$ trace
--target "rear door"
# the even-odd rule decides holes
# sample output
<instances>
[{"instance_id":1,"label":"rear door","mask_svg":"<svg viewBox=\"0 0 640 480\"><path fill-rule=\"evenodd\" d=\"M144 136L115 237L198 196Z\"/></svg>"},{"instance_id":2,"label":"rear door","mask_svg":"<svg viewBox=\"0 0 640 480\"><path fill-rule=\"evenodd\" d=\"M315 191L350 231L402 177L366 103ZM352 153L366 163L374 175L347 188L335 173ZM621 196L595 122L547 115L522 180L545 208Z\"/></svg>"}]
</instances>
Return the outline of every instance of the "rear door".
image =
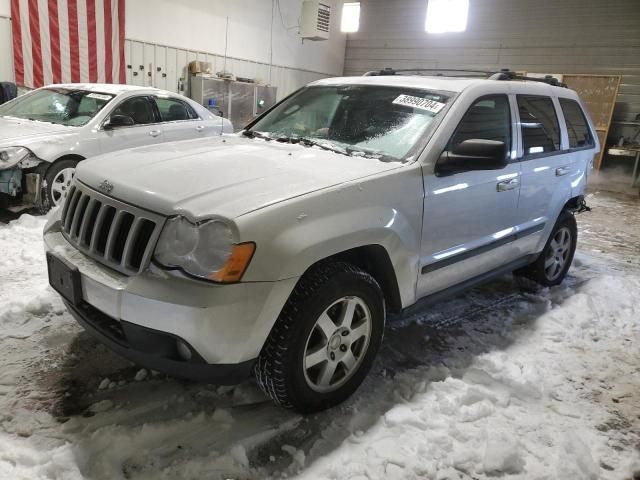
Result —
<instances>
[{"instance_id":1,"label":"rear door","mask_svg":"<svg viewBox=\"0 0 640 480\"><path fill-rule=\"evenodd\" d=\"M123 126L109 129L99 128L99 140L102 153L129 148L159 143L163 141L163 131L157 115L155 106L151 98L146 95L138 95L128 98L115 105L106 120L113 115L122 115L130 117L135 124L128 126Z\"/></svg>"},{"instance_id":2,"label":"rear door","mask_svg":"<svg viewBox=\"0 0 640 480\"><path fill-rule=\"evenodd\" d=\"M516 220L520 183L519 163L511 161L501 170L474 170L440 177L431 172L424 175L425 190L420 268L417 289L418 297L431 294L483 274L507 263L517 255L510 246ZM466 140L475 139L501 141L507 145L507 158L510 159L515 146L512 130L514 125L511 105L508 95L501 93L485 95L471 101L448 142L445 151Z\"/></svg>"},{"instance_id":3,"label":"rear door","mask_svg":"<svg viewBox=\"0 0 640 480\"><path fill-rule=\"evenodd\" d=\"M520 159L522 174L521 194L518 211L518 229L530 234L522 237L521 247L524 253L534 254L542 248L563 206L571 195L571 185L577 165L574 164L574 156L568 147L566 132L561 126L562 115L559 115L560 108L557 98L546 95L517 94L516 98L519 118L519 132L521 139L518 155Z\"/></svg>"},{"instance_id":4,"label":"rear door","mask_svg":"<svg viewBox=\"0 0 640 480\"><path fill-rule=\"evenodd\" d=\"M194 108L186 102L176 97L158 95L154 97L163 127L165 141L173 141L184 140L214 135L221 134L221 126L211 121L206 121L200 118Z\"/></svg>"}]
</instances>

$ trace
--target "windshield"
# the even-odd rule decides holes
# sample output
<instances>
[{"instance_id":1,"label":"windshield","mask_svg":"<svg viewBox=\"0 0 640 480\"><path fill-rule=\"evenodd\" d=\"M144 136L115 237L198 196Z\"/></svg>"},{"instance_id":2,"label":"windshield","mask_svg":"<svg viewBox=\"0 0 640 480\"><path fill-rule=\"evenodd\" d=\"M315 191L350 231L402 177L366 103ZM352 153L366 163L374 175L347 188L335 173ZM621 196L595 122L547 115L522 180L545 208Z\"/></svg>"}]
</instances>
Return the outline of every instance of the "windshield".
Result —
<instances>
[{"instance_id":1,"label":"windshield","mask_svg":"<svg viewBox=\"0 0 640 480\"><path fill-rule=\"evenodd\" d=\"M346 86L317 86L305 88L283 102L256 122L245 134L252 137L257 136L267 139L297 142L307 145L315 145L349 155L366 156L385 161L407 161L414 152L437 115L444 107L450 97L439 92L399 87L350 85Z\"/></svg>"},{"instance_id":2,"label":"windshield","mask_svg":"<svg viewBox=\"0 0 640 480\"><path fill-rule=\"evenodd\" d=\"M74 90L58 88L48 88L34 91L18 98L11 102L0 106L0 116L6 116L71 126L83 126L100 111L107 103L113 99L114 95L80 90Z\"/></svg>"}]
</instances>

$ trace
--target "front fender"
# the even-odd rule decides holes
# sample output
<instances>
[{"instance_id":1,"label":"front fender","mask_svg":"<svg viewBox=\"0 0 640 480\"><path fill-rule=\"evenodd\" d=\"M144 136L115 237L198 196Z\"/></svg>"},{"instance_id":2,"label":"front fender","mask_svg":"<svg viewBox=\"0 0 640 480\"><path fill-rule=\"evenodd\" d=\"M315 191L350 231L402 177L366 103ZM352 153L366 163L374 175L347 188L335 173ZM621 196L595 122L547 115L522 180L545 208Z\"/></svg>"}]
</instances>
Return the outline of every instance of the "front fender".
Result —
<instances>
[{"instance_id":1,"label":"front fender","mask_svg":"<svg viewBox=\"0 0 640 480\"><path fill-rule=\"evenodd\" d=\"M403 306L414 303L422 223L422 203L423 195L421 171L418 167L408 166L373 177L309 194L238 217L236 221L243 241L255 241L257 246L256 253L242 281L272 281L301 276L312 265L324 259L354 248L369 245L380 245L386 250L394 268Z\"/></svg>"},{"instance_id":2,"label":"front fender","mask_svg":"<svg viewBox=\"0 0 640 480\"><path fill-rule=\"evenodd\" d=\"M78 143L76 135L62 134L64 135L54 136L39 139L29 142L23 142L23 146L29 149L37 158L46 162L51 163L63 156L71 154L78 155L85 157L82 153L78 151Z\"/></svg>"}]
</instances>

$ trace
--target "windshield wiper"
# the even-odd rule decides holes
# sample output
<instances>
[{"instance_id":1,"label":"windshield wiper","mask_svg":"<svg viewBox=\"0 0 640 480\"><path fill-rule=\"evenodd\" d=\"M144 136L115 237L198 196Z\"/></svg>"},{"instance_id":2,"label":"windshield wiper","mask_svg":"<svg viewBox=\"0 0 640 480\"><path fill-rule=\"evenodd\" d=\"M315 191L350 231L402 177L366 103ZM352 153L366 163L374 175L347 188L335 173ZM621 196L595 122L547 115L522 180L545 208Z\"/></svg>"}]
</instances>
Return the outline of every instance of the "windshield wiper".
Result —
<instances>
[{"instance_id":1,"label":"windshield wiper","mask_svg":"<svg viewBox=\"0 0 640 480\"><path fill-rule=\"evenodd\" d=\"M326 141L323 142L310 139L304 139L303 141L308 145L317 146L325 150L332 151L344 155L349 156L353 155L347 150L338 146L336 146Z\"/></svg>"},{"instance_id":2,"label":"windshield wiper","mask_svg":"<svg viewBox=\"0 0 640 480\"><path fill-rule=\"evenodd\" d=\"M348 146L344 148L350 155L363 157L365 158L376 159L383 162L395 162L402 161L397 158L387 154L377 152L377 151L359 148L349 147Z\"/></svg>"},{"instance_id":3,"label":"windshield wiper","mask_svg":"<svg viewBox=\"0 0 640 480\"><path fill-rule=\"evenodd\" d=\"M242 135L247 137L250 138L260 138L266 140L272 140L274 139L270 136L266 134L262 133L258 131L248 130L243 130Z\"/></svg>"},{"instance_id":4,"label":"windshield wiper","mask_svg":"<svg viewBox=\"0 0 640 480\"><path fill-rule=\"evenodd\" d=\"M276 138L276 141L282 142L284 143L301 144L308 147L315 146L325 150L330 151L344 155L351 156L349 152L342 148L333 145L327 141L322 141L316 140L306 137L294 137L282 136Z\"/></svg>"},{"instance_id":5,"label":"windshield wiper","mask_svg":"<svg viewBox=\"0 0 640 480\"><path fill-rule=\"evenodd\" d=\"M344 147L332 144L329 140L317 140L312 138L299 136L283 136L273 137L267 134L258 131L244 130L241 134L249 138L259 138L267 140L274 140L281 143L298 144L309 147L316 146L325 150L348 156L357 156L374 159L385 162L396 162L400 160L392 156L372 150L347 146Z\"/></svg>"}]
</instances>

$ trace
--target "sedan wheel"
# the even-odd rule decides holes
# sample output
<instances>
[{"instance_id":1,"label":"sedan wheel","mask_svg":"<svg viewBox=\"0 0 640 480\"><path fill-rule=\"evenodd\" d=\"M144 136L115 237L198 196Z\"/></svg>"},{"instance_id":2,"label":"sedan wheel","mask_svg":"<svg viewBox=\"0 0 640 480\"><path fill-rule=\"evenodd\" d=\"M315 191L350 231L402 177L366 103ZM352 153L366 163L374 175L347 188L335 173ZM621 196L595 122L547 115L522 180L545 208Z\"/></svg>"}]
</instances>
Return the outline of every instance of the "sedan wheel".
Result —
<instances>
[{"instance_id":1,"label":"sedan wheel","mask_svg":"<svg viewBox=\"0 0 640 480\"><path fill-rule=\"evenodd\" d=\"M42 193L39 204L36 206L40 213L45 213L50 209L54 207L59 206L64 202L66 195L71 187L78 161L74 159L60 159L49 165L43 163L42 166L47 168L44 174L44 179Z\"/></svg>"},{"instance_id":2,"label":"sedan wheel","mask_svg":"<svg viewBox=\"0 0 640 480\"><path fill-rule=\"evenodd\" d=\"M75 172L75 168L64 168L57 173L54 177L51 184L51 200L52 206L57 206L61 204L65 195L70 188L73 178Z\"/></svg>"}]
</instances>

